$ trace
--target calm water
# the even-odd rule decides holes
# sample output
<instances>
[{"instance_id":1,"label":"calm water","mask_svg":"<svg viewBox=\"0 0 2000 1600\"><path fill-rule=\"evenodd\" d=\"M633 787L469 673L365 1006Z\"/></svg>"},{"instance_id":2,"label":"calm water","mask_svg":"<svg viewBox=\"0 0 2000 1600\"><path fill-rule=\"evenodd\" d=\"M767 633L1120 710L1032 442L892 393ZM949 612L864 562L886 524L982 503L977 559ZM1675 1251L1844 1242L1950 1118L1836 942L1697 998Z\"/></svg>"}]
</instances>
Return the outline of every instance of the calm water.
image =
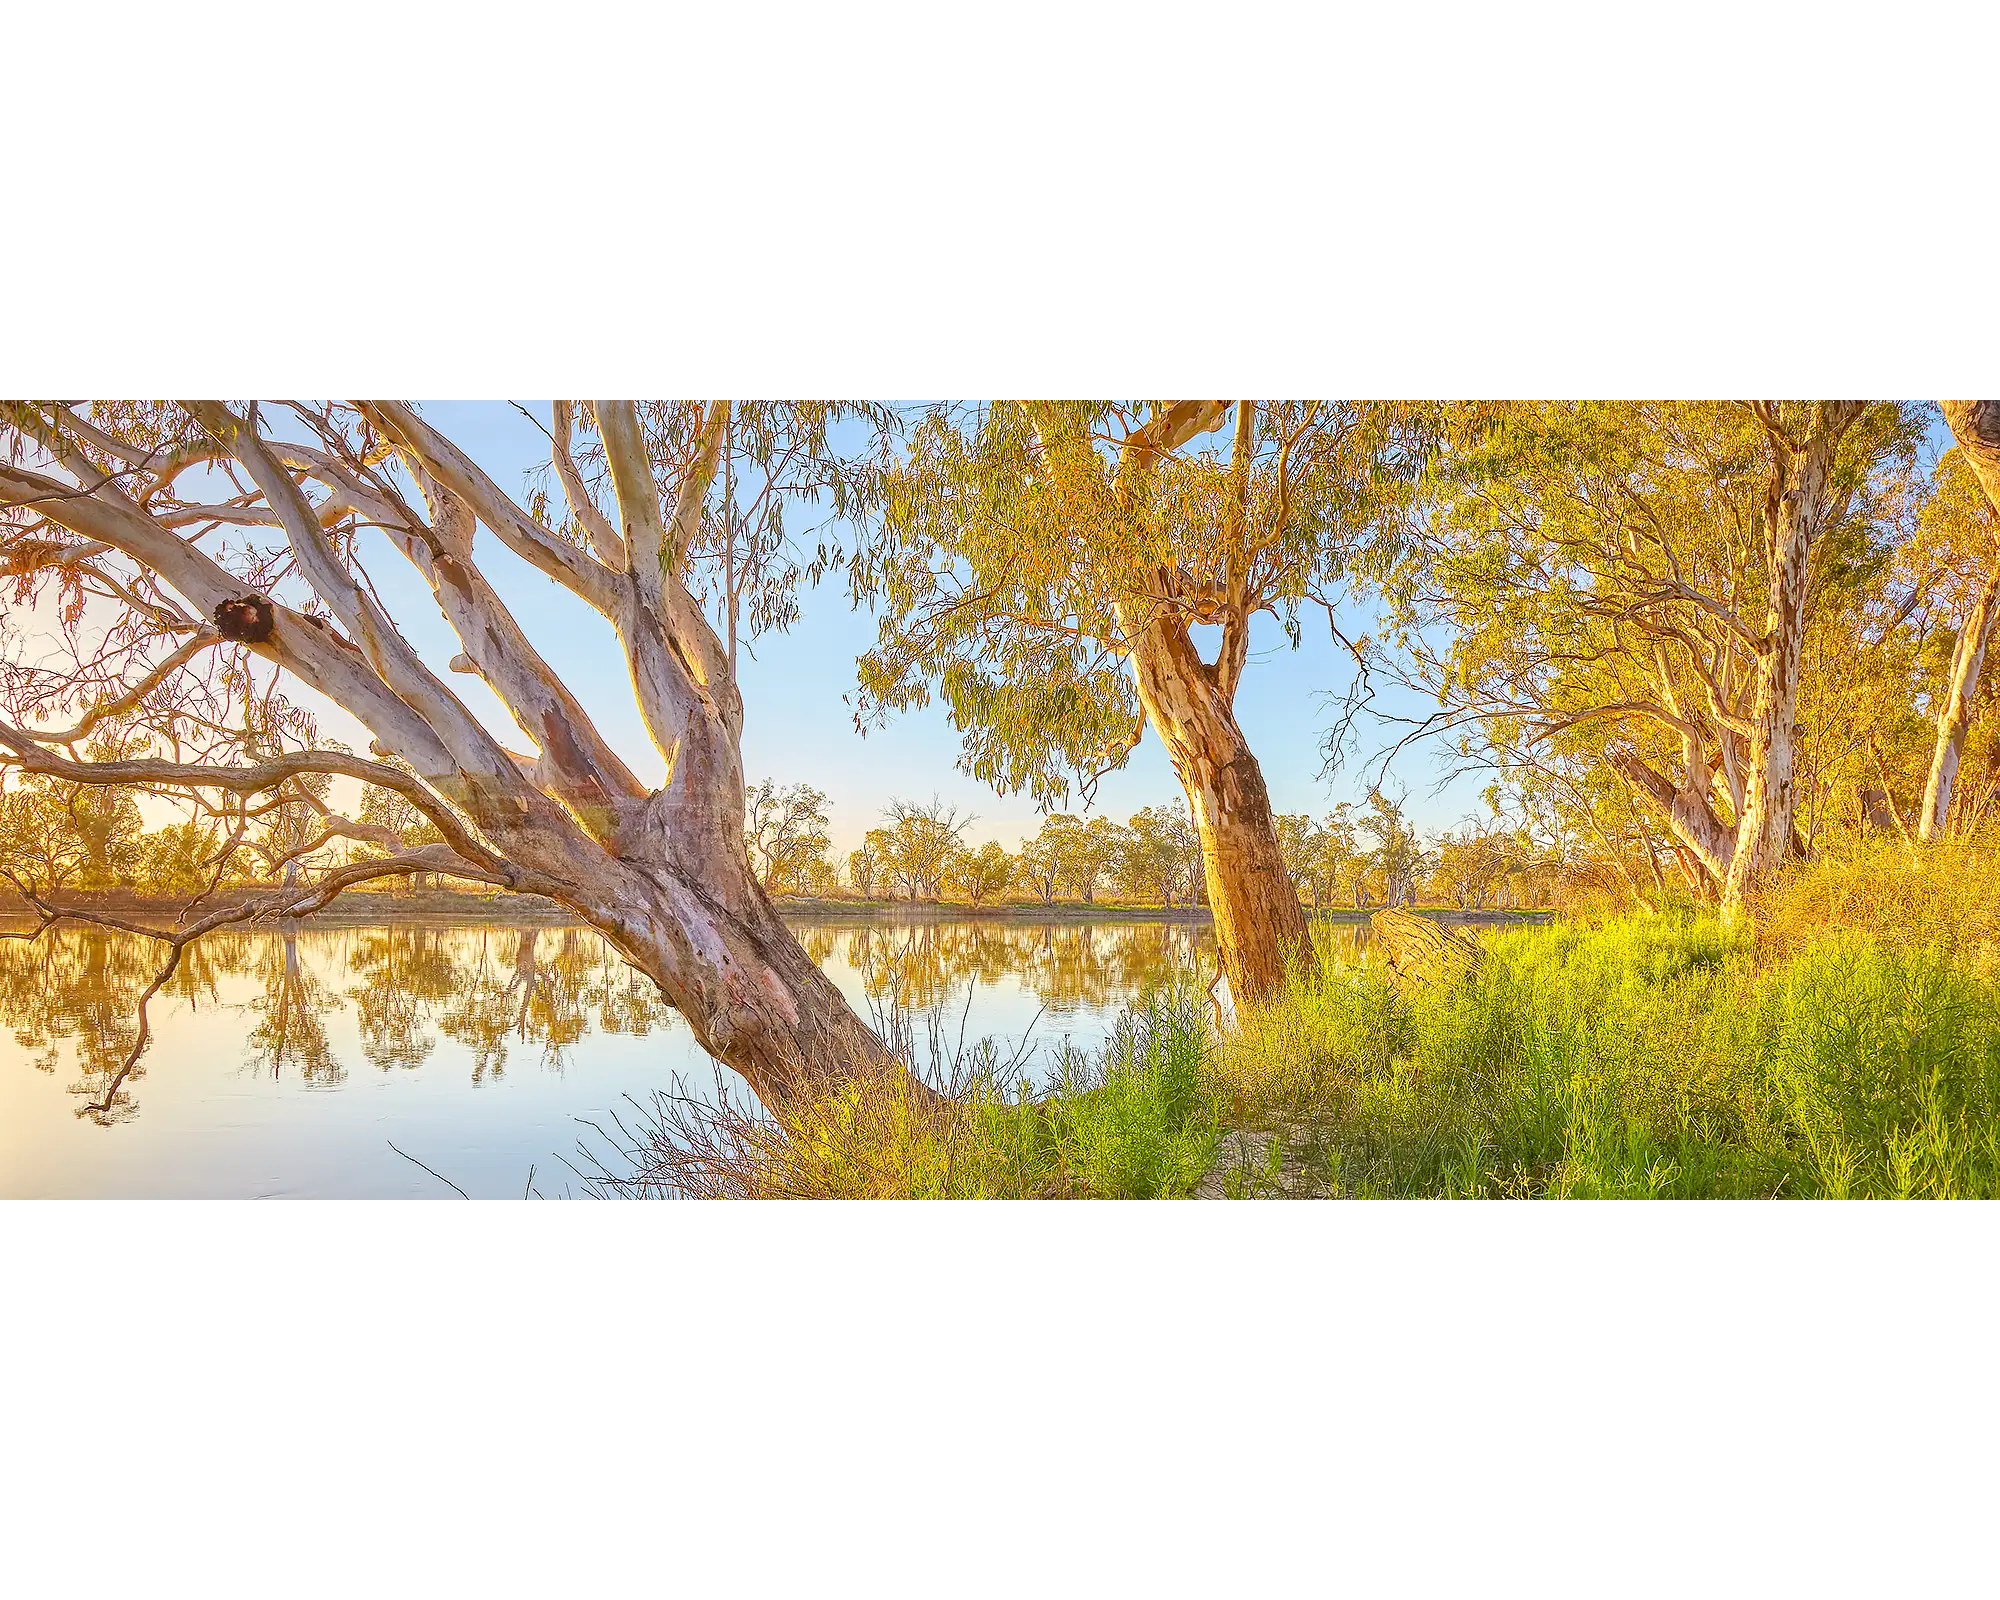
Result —
<instances>
[{"instance_id":1,"label":"calm water","mask_svg":"<svg viewBox=\"0 0 2000 1600\"><path fill-rule=\"evenodd\" d=\"M544 1197L580 1187L561 1158L629 1095L644 1103L679 1074L694 1088L711 1093L716 1068L659 995L586 928L393 925L216 936L194 947L150 1009L154 1039L135 1071L114 1081L135 1036L136 999L155 972L156 942L88 928L0 943L0 1196L449 1196L452 1190L389 1147L390 1142L475 1196L521 1196L530 1176ZM1042 1064L1066 1040L1085 1049L1101 1043L1127 1002L1174 975L1214 976L1214 940L1205 925L1121 922L819 923L795 928L817 962L860 1009L899 1003L954 1043L990 1037Z\"/></svg>"}]
</instances>

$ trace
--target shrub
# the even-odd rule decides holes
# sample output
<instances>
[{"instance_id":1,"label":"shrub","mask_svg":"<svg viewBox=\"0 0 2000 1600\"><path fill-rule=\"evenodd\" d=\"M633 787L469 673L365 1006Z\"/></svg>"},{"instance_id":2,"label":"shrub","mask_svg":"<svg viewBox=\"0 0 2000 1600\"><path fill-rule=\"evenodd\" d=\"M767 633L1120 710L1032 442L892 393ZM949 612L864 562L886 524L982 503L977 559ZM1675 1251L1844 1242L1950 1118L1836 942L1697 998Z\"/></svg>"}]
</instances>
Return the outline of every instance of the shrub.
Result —
<instances>
[{"instance_id":1,"label":"shrub","mask_svg":"<svg viewBox=\"0 0 2000 1600\"><path fill-rule=\"evenodd\" d=\"M1796 952L1829 929L1852 929L1880 942L1907 949L1937 946L1952 950L1961 963L1990 976L2000 969L2000 841L1991 838L1944 841L1914 849L1895 843L1875 844L1846 859L1823 858L1794 866L1753 906L1760 944L1774 956Z\"/></svg>"}]
</instances>

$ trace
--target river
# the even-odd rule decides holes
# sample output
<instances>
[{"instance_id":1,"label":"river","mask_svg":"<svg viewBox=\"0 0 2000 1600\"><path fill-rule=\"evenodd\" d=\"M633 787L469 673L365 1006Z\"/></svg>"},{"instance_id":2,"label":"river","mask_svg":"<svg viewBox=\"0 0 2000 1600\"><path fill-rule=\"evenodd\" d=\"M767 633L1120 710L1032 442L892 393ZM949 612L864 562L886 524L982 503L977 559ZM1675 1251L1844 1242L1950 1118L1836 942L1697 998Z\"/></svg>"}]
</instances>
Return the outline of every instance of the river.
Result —
<instances>
[{"instance_id":1,"label":"river","mask_svg":"<svg viewBox=\"0 0 2000 1600\"><path fill-rule=\"evenodd\" d=\"M591 1127L679 1081L695 1094L713 1094L718 1070L665 1001L587 928L405 923L216 935L197 943L147 1010L153 1037L135 1068L118 1076L136 1036L137 1000L155 973L160 945L136 935L78 926L0 945L0 1195L11 1197L441 1197L575 1194L578 1139L602 1148ZM1212 935L1205 923L1065 920L801 921L794 930L832 980L865 1013L899 1007L919 1040L919 1059L987 1038L1035 1079L1064 1045L1095 1049L1128 1004L1174 979L1208 983L1217 969Z\"/></svg>"}]
</instances>

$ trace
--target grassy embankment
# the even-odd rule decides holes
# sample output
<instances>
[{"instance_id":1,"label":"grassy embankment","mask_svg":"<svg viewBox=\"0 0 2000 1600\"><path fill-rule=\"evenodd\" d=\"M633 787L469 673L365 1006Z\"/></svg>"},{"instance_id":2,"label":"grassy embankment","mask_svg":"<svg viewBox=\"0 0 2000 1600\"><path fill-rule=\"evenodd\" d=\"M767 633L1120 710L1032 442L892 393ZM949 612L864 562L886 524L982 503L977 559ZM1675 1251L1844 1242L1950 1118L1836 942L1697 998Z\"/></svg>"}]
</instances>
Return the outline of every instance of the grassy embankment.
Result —
<instances>
[{"instance_id":1,"label":"grassy embankment","mask_svg":"<svg viewBox=\"0 0 2000 1600\"><path fill-rule=\"evenodd\" d=\"M1069 1059L1051 1093L1007 1089L993 1054L958 1066L959 1102L940 1115L895 1088L837 1094L787 1134L753 1113L682 1113L638 1142L643 1189L767 1195L1169 1196L1189 1193L1228 1148L1219 1176L1227 1193L1283 1190L1353 1196L1687 1197L2000 1196L2000 865L1993 850L1950 847L1812 867L1789 878L1757 908L1754 930L1734 932L1693 911L1486 934L1479 973L1450 987L1398 991L1375 966L1328 964L1218 1039L1197 996L1162 993L1132 1012L1114 1045L1096 1060Z\"/></svg>"}]
</instances>

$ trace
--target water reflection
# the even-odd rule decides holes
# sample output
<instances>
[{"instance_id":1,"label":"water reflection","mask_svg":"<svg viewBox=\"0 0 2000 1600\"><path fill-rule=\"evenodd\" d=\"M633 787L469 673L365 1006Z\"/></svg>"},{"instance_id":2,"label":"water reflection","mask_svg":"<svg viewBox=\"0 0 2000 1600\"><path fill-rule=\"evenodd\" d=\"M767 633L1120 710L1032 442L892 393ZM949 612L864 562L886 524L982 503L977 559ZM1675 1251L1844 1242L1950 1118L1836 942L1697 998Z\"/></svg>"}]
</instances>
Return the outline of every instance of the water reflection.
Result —
<instances>
[{"instance_id":1,"label":"water reflection","mask_svg":"<svg viewBox=\"0 0 2000 1600\"><path fill-rule=\"evenodd\" d=\"M795 930L820 965L840 964L860 975L865 993L876 1002L923 1012L943 1008L974 984L992 985L1012 976L1035 995L1052 1016L1126 1002L1173 976L1214 970L1213 937L1207 926L1171 923L1020 923L967 921L901 924L823 925Z\"/></svg>"},{"instance_id":2,"label":"water reflection","mask_svg":"<svg viewBox=\"0 0 2000 1600\"><path fill-rule=\"evenodd\" d=\"M335 1057L327 1034L326 1017L341 1006L344 996L301 959L295 933L256 944L252 961L257 988L246 1009L258 1020L245 1039L247 1064L279 1078L288 1064L309 1083L333 1086L345 1079L346 1070Z\"/></svg>"},{"instance_id":3,"label":"water reflection","mask_svg":"<svg viewBox=\"0 0 2000 1600\"><path fill-rule=\"evenodd\" d=\"M341 1089L355 1072L410 1073L433 1062L475 1085L500 1080L518 1057L555 1071L594 1034L638 1038L681 1026L670 1005L592 931L575 927L395 925L221 934L192 946L151 1007L156 1031L173 1012L208 1014L243 1044L231 1070L317 1089ZM1045 1036L1059 1036L1072 1021L1104 1020L1162 983L1186 977L1207 985L1217 968L1209 927L1189 923L970 920L909 923L812 921L794 927L807 950L858 1006L967 1017L971 1037L1022 1029L1041 1014ZM32 940L0 941L0 1019L30 1066L47 1075L66 1070L75 1115L102 1124L124 1123L139 1114L147 1072L186 1064L187 1049L162 1039L121 1075L135 1041L137 1002L157 971L159 945L133 934L70 926ZM683 1030L670 1067L683 1069L694 1046Z\"/></svg>"}]
</instances>

